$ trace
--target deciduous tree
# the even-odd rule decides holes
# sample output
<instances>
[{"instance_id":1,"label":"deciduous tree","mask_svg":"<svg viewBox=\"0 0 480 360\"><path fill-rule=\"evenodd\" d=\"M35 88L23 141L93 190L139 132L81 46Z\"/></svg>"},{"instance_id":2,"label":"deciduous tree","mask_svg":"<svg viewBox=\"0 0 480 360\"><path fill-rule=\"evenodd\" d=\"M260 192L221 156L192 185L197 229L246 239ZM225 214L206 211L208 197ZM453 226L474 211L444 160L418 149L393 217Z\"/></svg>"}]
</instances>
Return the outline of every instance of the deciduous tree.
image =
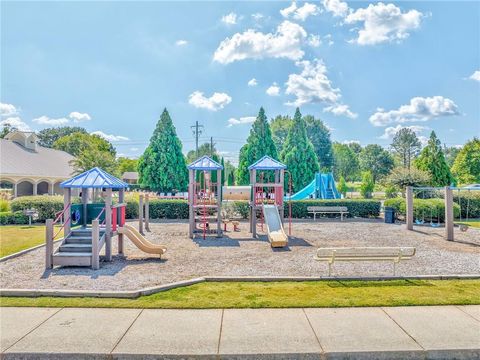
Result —
<instances>
[{"instance_id":1,"label":"deciduous tree","mask_svg":"<svg viewBox=\"0 0 480 360\"><path fill-rule=\"evenodd\" d=\"M390 173L394 166L394 162L393 158L389 152L384 149L379 145L375 144L369 144L363 148L359 155L359 162L361 171L370 171L373 177L374 182Z\"/></svg>"},{"instance_id":2,"label":"deciduous tree","mask_svg":"<svg viewBox=\"0 0 480 360\"><path fill-rule=\"evenodd\" d=\"M456 158L454 163L452 167L452 172L458 179L460 183L465 184L476 183L480 182L480 139L474 137L474 139L466 143L462 148Z\"/></svg>"}]
</instances>

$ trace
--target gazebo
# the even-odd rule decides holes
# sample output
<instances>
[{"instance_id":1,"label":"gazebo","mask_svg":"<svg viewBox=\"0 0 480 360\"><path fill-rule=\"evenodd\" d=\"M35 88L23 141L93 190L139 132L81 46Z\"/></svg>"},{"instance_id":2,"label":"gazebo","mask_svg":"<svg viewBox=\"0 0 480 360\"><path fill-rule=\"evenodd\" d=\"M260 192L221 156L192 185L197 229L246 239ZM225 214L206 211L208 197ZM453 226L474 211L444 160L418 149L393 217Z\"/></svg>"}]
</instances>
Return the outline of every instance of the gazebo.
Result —
<instances>
[{"instance_id":1,"label":"gazebo","mask_svg":"<svg viewBox=\"0 0 480 360\"><path fill-rule=\"evenodd\" d=\"M204 239L206 234L211 232L209 219L216 220L217 225L216 231L217 237L222 237L221 220L221 207L222 203L221 194L221 173L223 166L206 155L191 163L188 167L189 173L189 190L188 194L189 212L189 235L192 239L197 229L197 224L201 223L201 229ZM216 172L217 182L212 182L212 174ZM203 174L203 180L200 175L197 180L197 173Z\"/></svg>"},{"instance_id":2,"label":"gazebo","mask_svg":"<svg viewBox=\"0 0 480 360\"><path fill-rule=\"evenodd\" d=\"M46 267L51 268L55 265L80 266L91 266L95 269L99 269L99 252L105 243L106 261L112 261L112 236L117 235L117 226L123 226L125 219L124 191L129 185L99 168L95 167L68 180L64 181L60 185L64 192L64 210L57 214L56 219L47 219L46 224ZM53 254L53 241L63 228L64 237L60 246L57 251ZM72 204L72 189L79 189L81 193L81 204ZM100 191L105 203L92 203L94 190ZM123 253L123 234L118 234L119 238L118 249L119 253ZM63 219L63 226L54 235L54 225ZM113 191L118 191L118 203L113 206Z\"/></svg>"},{"instance_id":3,"label":"gazebo","mask_svg":"<svg viewBox=\"0 0 480 360\"><path fill-rule=\"evenodd\" d=\"M284 212L283 202L284 200L283 190L284 182L284 174L287 166L267 155L266 155L248 167L250 174L251 195L250 208L250 231L256 238L257 212L262 214L263 204L270 204L276 206L280 215L280 218L283 224ZM274 173L273 182L263 182L266 180L263 173L265 171L273 171ZM259 180L257 178L258 172L260 172Z\"/></svg>"}]
</instances>

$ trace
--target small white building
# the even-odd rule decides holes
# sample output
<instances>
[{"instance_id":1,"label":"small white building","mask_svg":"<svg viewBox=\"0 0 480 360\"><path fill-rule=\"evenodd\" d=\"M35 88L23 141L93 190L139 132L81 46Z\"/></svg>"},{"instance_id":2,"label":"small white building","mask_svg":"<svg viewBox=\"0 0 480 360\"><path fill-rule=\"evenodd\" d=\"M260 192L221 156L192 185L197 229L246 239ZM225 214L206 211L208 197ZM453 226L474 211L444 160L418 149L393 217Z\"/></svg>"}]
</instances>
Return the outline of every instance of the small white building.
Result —
<instances>
[{"instance_id":1,"label":"small white building","mask_svg":"<svg viewBox=\"0 0 480 360\"><path fill-rule=\"evenodd\" d=\"M14 197L29 195L56 194L64 193L58 185L63 181L72 177L73 173L73 168L70 162L75 158L63 151L43 147L37 144L37 136L32 132L27 132L13 131L6 135L4 139L0 139L0 181L2 185L11 184Z\"/></svg>"}]
</instances>

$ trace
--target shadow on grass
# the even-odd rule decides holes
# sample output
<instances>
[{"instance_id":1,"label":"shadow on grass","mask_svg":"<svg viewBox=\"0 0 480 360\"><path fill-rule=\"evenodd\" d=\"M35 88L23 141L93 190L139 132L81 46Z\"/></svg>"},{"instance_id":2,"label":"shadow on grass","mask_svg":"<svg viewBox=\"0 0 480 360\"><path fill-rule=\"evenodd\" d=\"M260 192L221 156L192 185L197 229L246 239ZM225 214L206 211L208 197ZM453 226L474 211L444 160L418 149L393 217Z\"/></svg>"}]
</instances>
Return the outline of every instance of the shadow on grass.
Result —
<instances>
[{"instance_id":1,"label":"shadow on grass","mask_svg":"<svg viewBox=\"0 0 480 360\"><path fill-rule=\"evenodd\" d=\"M353 280L351 281L333 280L327 283L328 286L332 288L373 288L396 287L409 287L416 286L414 287L423 286L435 286L428 281L422 280L402 279L400 280L376 281L357 281Z\"/></svg>"}]
</instances>

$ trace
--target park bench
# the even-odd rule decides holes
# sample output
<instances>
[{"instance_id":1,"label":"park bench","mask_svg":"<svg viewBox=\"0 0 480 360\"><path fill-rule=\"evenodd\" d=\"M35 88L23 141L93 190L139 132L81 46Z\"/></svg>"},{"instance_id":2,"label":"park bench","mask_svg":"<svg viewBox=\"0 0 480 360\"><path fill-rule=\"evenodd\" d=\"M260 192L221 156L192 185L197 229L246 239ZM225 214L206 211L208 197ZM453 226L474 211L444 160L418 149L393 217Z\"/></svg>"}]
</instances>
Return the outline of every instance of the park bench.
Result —
<instances>
[{"instance_id":1,"label":"park bench","mask_svg":"<svg viewBox=\"0 0 480 360\"><path fill-rule=\"evenodd\" d=\"M396 273L396 265L402 260L409 260L416 254L416 248L412 247L353 247L351 248L319 248L314 259L318 261L327 261L329 266L329 275L330 277L333 264L337 261L392 261L394 266L393 271L394 277Z\"/></svg>"},{"instance_id":2,"label":"park bench","mask_svg":"<svg viewBox=\"0 0 480 360\"><path fill-rule=\"evenodd\" d=\"M308 213L313 213L314 217L314 221L316 218L316 214L340 214L341 216L341 221L343 221L343 218L344 214L348 214L348 208L344 206L308 206L307 209Z\"/></svg>"}]
</instances>

